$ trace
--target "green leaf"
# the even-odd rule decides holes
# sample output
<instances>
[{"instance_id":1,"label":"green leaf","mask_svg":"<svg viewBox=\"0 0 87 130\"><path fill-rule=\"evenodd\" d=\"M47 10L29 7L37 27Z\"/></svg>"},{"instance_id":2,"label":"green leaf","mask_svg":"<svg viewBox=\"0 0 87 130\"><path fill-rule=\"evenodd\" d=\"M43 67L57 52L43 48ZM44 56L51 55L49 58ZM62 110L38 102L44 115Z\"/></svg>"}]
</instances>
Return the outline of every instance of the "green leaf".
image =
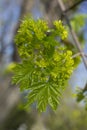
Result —
<instances>
[{"instance_id":1,"label":"green leaf","mask_svg":"<svg viewBox=\"0 0 87 130\"><path fill-rule=\"evenodd\" d=\"M37 108L40 112L45 111L47 106L50 105L54 111L55 110L56 110L60 100L61 95L70 76L72 74L73 68L74 63L72 57L72 52L68 50L59 43L61 42L57 39L61 39L64 40L67 36L67 31L65 27L60 20L56 20L53 24L54 26L53 30L49 28L47 22L41 19L35 20L32 18L25 18L21 24L18 32L15 39L16 44L18 48L18 51L22 61L21 63L16 65L14 69L14 73L13 82L14 83L19 85L21 91L23 91L27 90L28 94L27 93L26 99L25 108L29 107L29 106L35 102L36 102L37 106ZM49 35L47 34L50 33Z\"/></svg>"}]
</instances>

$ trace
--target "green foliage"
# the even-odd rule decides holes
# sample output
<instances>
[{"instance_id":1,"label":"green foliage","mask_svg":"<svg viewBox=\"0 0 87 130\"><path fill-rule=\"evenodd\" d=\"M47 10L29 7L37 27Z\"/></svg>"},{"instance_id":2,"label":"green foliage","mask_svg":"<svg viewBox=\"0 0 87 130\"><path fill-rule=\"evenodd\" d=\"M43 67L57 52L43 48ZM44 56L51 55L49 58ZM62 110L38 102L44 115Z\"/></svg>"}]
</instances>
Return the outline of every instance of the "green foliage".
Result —
<instances>
[{"instance_id":1,"label":"green foliage","mask_svg":"<svg viewBox=\"0 0 87 130\"><path fill-rule=\"evenodd\" d=\"M76 93L77 98L77 102L83 102L86 110L87 110L87 84L84 89L80 88L77 89L77 95Z\"/></svg>"},{"instance_id":2,"label":"green foliage","mask_svg":"<svg viewBox=\"0 0 87 130\"><path fill-rule=\"evenodd\" d=\"M71 23L73 28L78 35L79 36L79 40L82 44L83 43L85 42L84 37L83 29L82 28L84 27L86 19L87 19L87 15L85 14L77 13L79 14L77 14L71 19Z\"/></svg>"},{"instance_id":3,"label":"green foliage","mask_svg":"<svg viewBox=\"0 0 87 130\"><path fill-rule=\"evenodd\" d=\"M85 20L87 19L87 15L86 14L82 14L78 13L80 14L75 15L71 21L71 23L73 27L75 30L76 32L77 30L77 34L85 24Z\"/></svg>"},{"instance_id":4,"label":"green foliage","mask_svg":"<svg viewBox=\"0 0 87 130\"><path fill-rule=\"evenodd\" d=\"M45 121L46 124L44 125L48 128L46 129L53 130L87 130L87 111L85 111L83 105L81 106L82 105L78 106L78 105L72 97L72 91L71 93L72 89L71 91L69 86L69 88L65 90L68 90L64 92L63 97L61 103L61 104L55 113L56 114L51 113L53 114L50 113L50 114L46 116Z\"/></svg>"},{"instance_id":5,"label":"green foliage","mask_svg":"<svg viewBox=\"0 0 87 130\"><path fill-rule=\"evenodd\" d=\"M80 88L78 88L77 91L77 101L79 102L83 100L85 96L84 97L84 93L82 89Z\"/></svg>"},{"instance_id":6,"label":"green foliage","mask_svg":"<svg viewBox=\"0 0 87 130\"><path fill-rule=\"evenodd\" d=\"M25 18L21 24L15 39L16 45L17 45L19 54L22 60L22 61L19 65L18 63L14 69L14 73L13 82L20 85L20 90L22 91L26 90L30 90L27 96L26 95L27 101L25 107L28 107L35 102L37 103L37 107L39 111L45 111L46 108L48 104L52 107L53 110L56 110L62 93L73 70L73 66L74 62L72 58L72 52L61 45L60 40L60 39L64 40L67 36L67 31L60 20L58 22L57 20L53 22L53 24L54 28L49 28L47 22L41 19L35 20L32 18Z\"/></svg>"}]
</instances>

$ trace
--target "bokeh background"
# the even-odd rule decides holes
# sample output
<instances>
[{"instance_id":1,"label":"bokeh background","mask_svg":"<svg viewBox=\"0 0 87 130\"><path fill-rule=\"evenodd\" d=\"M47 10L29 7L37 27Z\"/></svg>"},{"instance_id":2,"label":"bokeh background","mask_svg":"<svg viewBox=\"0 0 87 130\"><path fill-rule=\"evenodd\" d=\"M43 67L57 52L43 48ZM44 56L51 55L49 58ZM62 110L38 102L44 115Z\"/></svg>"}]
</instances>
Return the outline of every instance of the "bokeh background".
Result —
<instances>
[{"instance_id":1,"label":"bokeh background","mask_svg":"<svg viewBox=\"0 0 87 130\"><path fill-rule=\"evenodd\" d=\"M84 107L84 103L83 102L79 103L76 102L76 97L74 97L76 91L76 87L84 88L87 82L87 70L86 70L83 62L80 63L75 70L70 79L69 84L61 99L61 102L56 112L53 112L49 107L46 112L42 113L38 113L38 112L35 108L35 106L32 106L31 110L24 110L20 107L24 99L24 97L25 93L20 93L18 86L15 86L11 84L11 80L12 74L9 70L9 66L14 62L19 62L20 59L14 42L14 38L16 34L19 27L20 23L24 16L28 15L26 14L31 14L35 19L42 18L46 19L48 22L50 27L51 25L53 20L57 19L61 19L62 15L61 11L58 4L57 0L0 0L0 130L71 130L87 130L87 112ZM78 4L68 11L67 10L67 14L70 20L72 20L76 15L83 14L87 15L87 1L85 0L76 0L81 2ZM77 32L77 36L82 38L80 38L80 42L84 41L81 45L84 50L85 53L87 53L87 19L85 19L84 24L81 28L79 32ZM63 0L64 4L66 8L67 9L76 3L76 1L74 0ZM76 24L79 24L78 19ZM71 41L72 43L72 38Z\"/></svg>"}]
</instances>

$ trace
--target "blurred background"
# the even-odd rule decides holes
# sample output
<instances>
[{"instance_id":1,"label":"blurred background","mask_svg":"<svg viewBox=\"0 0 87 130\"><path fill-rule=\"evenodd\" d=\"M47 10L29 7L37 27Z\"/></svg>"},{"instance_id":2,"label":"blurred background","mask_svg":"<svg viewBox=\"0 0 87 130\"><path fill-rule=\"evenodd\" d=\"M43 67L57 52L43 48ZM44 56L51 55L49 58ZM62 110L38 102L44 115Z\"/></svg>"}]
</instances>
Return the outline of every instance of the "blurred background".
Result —
<instances>
[{"instance_id":1,"label":"blurred background","mask_svg":"<svg viewBox=\"0 0 87 130\"><path fill-rule=\"evenodd\" d=\"M22 109L21 106L23 100L24 94L25 93L20 93L19 89L18 87L11 84L11 80L12 74L9 69L9 65L10 66L15 62L19 62L20 59L14 42L14 38L20 25L20 23L24 16L28 14L31 14L35 19L42 18L46 19L48 22L50 27L52 26L52 22L56 19L60 19L64 20L63 16L65 12L66 13L78 37L81 44L81 46L85 53L87 53L87 4L87 0L62 0L66 9L67 10L63 13L60 8L58 2L58 0L0 0L0 130L71 130L87 130L87 112L84 107L84 102L78 103L77 104L76 97L72 96L75 95L76 91L76 87L81 87L79 88L84 89L85 86L86 88L87 78L87 70L86 70L83 62L81 61L76 68L70 79L69 84L61 99L61 103L58 108L56 112L54 112L48 107L47 111L43 113L38 113L35 108L36 107L32 106L31 110L27 111ZM69 45L71 44L70 48L73 49L72 45L74 44L73 41L72 36L69 35L69 36L68 40L63 42Z\"/></svg>"}]
</instances>

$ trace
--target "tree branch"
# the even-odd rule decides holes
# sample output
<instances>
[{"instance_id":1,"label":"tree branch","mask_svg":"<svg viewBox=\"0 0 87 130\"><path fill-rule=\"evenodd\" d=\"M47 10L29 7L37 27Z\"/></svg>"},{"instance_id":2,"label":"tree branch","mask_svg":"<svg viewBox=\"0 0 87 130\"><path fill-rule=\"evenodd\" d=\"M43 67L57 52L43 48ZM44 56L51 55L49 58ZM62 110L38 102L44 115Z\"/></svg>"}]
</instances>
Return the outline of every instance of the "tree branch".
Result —
<instances>
[{"instance_id":1,"label":"tree branch","mask_svg":"<svg viewBox=\"0 0 87 130\"><path fill-rule=\"evenodd\" d=\"M74 58L78 56L81 56L81 53L80 52L75 54L71 57ZM87 58L87 54L86 54L83 52L82 52L85 57Z\"/></svg>"},{"instance_id":2,"label":"tree branch","mask_svg":"<svg viewBox=\"0 0 87 130\"><path fill-rule=\"evenodd\" d=\"M87 1L87 0L80 0L78 1L70 7L68 8L64 11L65 13L71 10L77 6L81 3Z\"/></svg>"},{"instance_id":3,"label":"tree branch","mask_svg":"<svg viewBox=\"0 0 87 130\"><path fill-rule=\"evenodd\" d=\"M66 16L65 10L66 10L64 5L62 1L63 0L57 0L58 4L60 7L62 13L66 21L69 28L71 34L76 46L78 49L78 50L80 53L85 66L85 67L87 71L87 62L83 53L81 52L83 52L78 39L76 34L73 29L71 25L67 15Z\"/></svg>"}]
</instances>

